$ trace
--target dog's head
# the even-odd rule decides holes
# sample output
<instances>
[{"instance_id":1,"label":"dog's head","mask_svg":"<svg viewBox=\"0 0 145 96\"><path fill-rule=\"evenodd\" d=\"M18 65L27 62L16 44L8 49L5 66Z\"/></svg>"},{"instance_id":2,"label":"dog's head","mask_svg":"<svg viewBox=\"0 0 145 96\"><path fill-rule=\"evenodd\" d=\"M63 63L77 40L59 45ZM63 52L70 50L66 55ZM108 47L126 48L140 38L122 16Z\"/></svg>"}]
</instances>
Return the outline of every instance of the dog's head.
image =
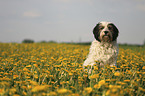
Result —
<instances>
[{"instance_id":1,"label":"dog's head","mask_svg":"<svg viewBox=\"0 0 145 96\"><path fill-rule=\"evenodd\" d=\"M93 32L95 39L99 41L100 42L111 42L116 40L118 36L119 32L117 28L113 23L109 22L99 22L95 27L93 30Z\"/></svg>"}]
</instances>

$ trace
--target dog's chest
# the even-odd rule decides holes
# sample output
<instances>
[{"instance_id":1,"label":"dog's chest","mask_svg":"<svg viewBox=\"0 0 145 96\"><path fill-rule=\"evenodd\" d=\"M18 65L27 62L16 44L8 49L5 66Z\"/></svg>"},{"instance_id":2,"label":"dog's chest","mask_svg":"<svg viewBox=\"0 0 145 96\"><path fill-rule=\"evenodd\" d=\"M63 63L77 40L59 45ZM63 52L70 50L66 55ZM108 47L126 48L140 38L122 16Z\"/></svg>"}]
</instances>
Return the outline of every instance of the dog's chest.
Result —
<instances>
[{"instance_id":1,"label":"dog's chest","mask_svg":"<svg viewBox=\"0 0 145 96\"><path fill-rule=\"evenodd\" d=\"M115 58L117 55L117 48L113 47L108 47L100 46L96 46L94 54L94 59L98 61L106 61L112 59L110 58Z\"/></svg>"}]
</instances>

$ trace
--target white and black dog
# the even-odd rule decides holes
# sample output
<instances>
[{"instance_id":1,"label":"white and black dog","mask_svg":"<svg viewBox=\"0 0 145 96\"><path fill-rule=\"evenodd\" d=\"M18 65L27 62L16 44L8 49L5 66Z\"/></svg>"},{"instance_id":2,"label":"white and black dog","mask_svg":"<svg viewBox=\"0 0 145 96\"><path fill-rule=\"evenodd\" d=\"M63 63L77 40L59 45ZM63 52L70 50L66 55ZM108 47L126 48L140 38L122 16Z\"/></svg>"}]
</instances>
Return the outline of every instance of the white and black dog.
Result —
<instances>
[{"instance_id":1,"label":"white and black dog","mask_svg":"<svg viewBox=\"0 0 145 96\"><path fill-rule=\"evenodd\" d=\"M95 39L92 43L87 58L84 63L83 66L84 67L88 65L92 66L91 67L95 64L99 64L95 62L101 62L99 63L101 67L107 64L111 66L116 66L117 57L118 53L119 49L118 51L117 39L119 32L117 28L113 23L109 22L99 22L95 27L93 30L93 32Z\"/></svg>"}]
</instances>

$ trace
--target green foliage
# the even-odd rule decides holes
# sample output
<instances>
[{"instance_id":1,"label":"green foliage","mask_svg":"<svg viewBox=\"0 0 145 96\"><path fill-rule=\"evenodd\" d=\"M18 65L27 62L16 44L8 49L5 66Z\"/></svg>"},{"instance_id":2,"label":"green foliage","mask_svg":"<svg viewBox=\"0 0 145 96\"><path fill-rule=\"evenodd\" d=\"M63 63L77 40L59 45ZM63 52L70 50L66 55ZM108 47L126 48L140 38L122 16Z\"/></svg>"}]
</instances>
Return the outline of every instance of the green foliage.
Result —
<instances>
[{"instance_id":1,"label":"green foliage","mask_svg":"<svg viewBox=\"0 0 145 96\"><path fill-rule=\"evenodd\" d=\"M25 39L21 42L24 43L34 43L34 40L29 39Z\"/></svg>"}]
</instances>

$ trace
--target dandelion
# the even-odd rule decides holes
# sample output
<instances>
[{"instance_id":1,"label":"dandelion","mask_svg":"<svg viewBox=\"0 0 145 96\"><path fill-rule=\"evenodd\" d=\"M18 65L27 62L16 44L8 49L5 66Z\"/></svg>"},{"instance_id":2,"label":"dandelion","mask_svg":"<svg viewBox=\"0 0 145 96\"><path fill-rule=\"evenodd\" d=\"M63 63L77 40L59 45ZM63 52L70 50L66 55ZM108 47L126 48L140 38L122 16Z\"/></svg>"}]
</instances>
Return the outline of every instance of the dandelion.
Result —
<instances>
[{"instance_id":1,"label":"dandelion","mask_svg":"<svg viewBox=\"0 0 145 96\"><path fill-rule=\"evenodd\" d=\"M31 92L38 92L43 91L47 91L47 90L49 86L47 85L37 85L39 86L34 86L36 87L32 88Z\"/></svg>"},{"instance_id":2,"label":"dandelion","mask_svg":"<svg viewBox=\"0 0 145 96\"><path fill-rule=\"evenodd\" d=\"M127 74L131 74L130 75L133 73L129 70L128 69Z\"/></svg>"},{"instance_id":3,"label":"dandelion","mask_svg":"<svg viewBox=\"0 0 145 96\"><path fill-rule=\"evenodd\" d=\"M145 66L143 66L142 69L145 70Z\"/></svg>"},{"instance_id":4,"label":"dandelion","mask_svg":"<svg viewBox=\"0 0 145 96\"><path fill-rule=\"evenodd\" d=\"M28 71L28 69L26 68L24 68L23 71Z\"/></svg>"},{"instance_id":5,"label":"dandelion","mask_svg":"<svg viewBox=\"0 0 145 96\"><path fill-rule=\"evenodd\" d=\"M23 90L24 88L26 91L27 87L25 86L21 86Z\"/></svg>"},{"instance_id":6,"label":"dandelion","mask_svg":"<svg viewBox=\"0 0 145 96\"><path fill-rule=\"evenodd\" d=\"M114 76L120 76L122 74L120 72L116 72L115 71Z\"/></svg>"},{"instance_id":7,"label":"dandelion","mask_svg":"<svg viewBox=\"0 0 145 96\"><path fill-rule=\"evenodd\" d=\"M0 89L0 95L3 95L5 92L4 88L2 89Z\"/></svg>"},{"instance_id":8,"label":"dandelion","mask_svg":"<svg viewBox=\"0 0 145 96\"><path fill-rule=\"evenodd\" d=\"M38 85L39 84L35 81L30 81L30 84L34 85Z\"/></svg>"},{"instance_id":9,"label":"dandelion","mask_svg":"<svg viewBox=\"0 0 145 96\"><path fill-rule=\"evenodd\" d=\"M49 75L49 77L53 77L53 75Z\"/></svg>"},{"instance_id":10,"label":"dandelion","mask_svg":"<svg viewBox=\"0 0 145 96\"><path fill-rule=\"evenodd\" d=\"M94 70L98 70L98 67L96 66L94 66Z\"/></svg>"},{"instance_id":11,"label":"dandelion","mask_svg":"<svg viewBox=\"0 0 145 96\"><path fill-rule=\"evenodd\" d=\"M9 91L10 96L11 95L15 93L16 91L16 89L15 88L11 88Z\"/></svg>"},{"instance_id":12,"label":"dandelion","mask_svg":"<svg viewBox=\"0 0 145 96\"><path fill-rule=\"evenodd\" d=\"M38 67L38 64L32 64L36 67Z\"/></svg>"},{"instance_id":13,"label":"dandelion","mask_svg":"<svg viewBox=\"0 0 145 96\"><path fill-rule=\"evenodd\" d=\"M60 94L64 94L70 91L66 90L68 89L62 88L64 89L60 89L56 91Z\"/></svg>"},{"instance_id":14,"label":"dandelion","mask_svg":"<svg viewBox=\"0 0 145 96\"><path fill-rule=\"evenodd\" d=\"M24 91L21 93L25 96L28 94Z\"/></svg>"},{"instance_id":15,"label":"dandelion","mask_svg":"<svg viewBox=\"0 0 145 96\"><path fill-rule=\"evenodd\" d=\"M111 89L113 88L118 89L116 88L121 89L121 86L119 85L109 85L110 90Z\"/></svg>"},{"instance_id":16,"label":"dandelion","mask_svg":"<svg viewBox=\"0 0 145 96\"><path fill-rule=\"evenodd\" d=\"M13 79L15 79L19 77L18 75L13 75Z\"/></svg>"},{"instance_id":17,"label":"dandelion","mask_svg":"<svg viewBox=\"0 0 145 96\"><path fill-rule=\"evenodd\" d=\"M89 77L92 79L94 79L99 78L99 74L95 74Z\"/></svg>"},{"instance_id":18,"label":"dandelion","mask_svg":"<svg viewBox=\"0 0 145 96\"><path fill-rule=\"evenodd\" d=\"M88 94L89 94L94 90L90 87L86 87L88 88L84 88L84 92Z\"/></svg>"},{"instance_id":19,"label":"dandelion","mask_svg":"<svg viewBox=\"0 0 145 96\"><path fill-rule=\"evenodd\" d=\"M38 79L38 75L34 75L34 78L37 79Z\"/></svg>"},{"instance_id":20,"label":"dandelion","mask_svg":"<svg viewBox=\"0 0 145 96\"><path fill-rule=\"evenodd\" d=\"M121 95L122 96L123 92L122 90L121 92L121 86L119 85L109 85L109 91L108 89L105 95L108 96L115 96L118 95L116 96Z\"/></svg>"},{"instance_id":21,"label":"dandelion","mask_svg":"<svg viewBox=\"0 0 145 96\"><path fill-rule=\"evenodd\" d=\"M69 76L72 76L74 74L70 72L69 71Z\"/></svg>"},{"instance_id":22,"label":"dandelion","mask_svg":"<svg viewBox=\"0 0 145 96\"><path fill-rule=\"evenodd\" d=\"M124 82L130 82L130 80L126 79L128 80L124 80Z\"/></svg>"},{"instance_id":23,"label":"dandelion","mask_svg":"<svg viewBox=\"0 0 145 96\"><path fill-rule=\"evenodd\" d=\"M101 80L100 82L99 80L98 87L99 88L104 85L105 85L105 80Z\"/></svg>"},{"instance_id":24,"label":"dandelion","mask_svg":"<svg viewBox=\"0 0 145 96\"><path fill-rule=\"evenodd\" d=\"M28 68L29 68L32 66L30 65L25 66Z\"/></svg>"},{"instance_id":25,"label":"dandelion","mask_svg":"<svg viewBox=\"0 0 145 96\"><path fill-rule=\"evenodd\" d=\"M98 88L98 84L96 84L95 83L94 88Z\"/></svg>"}]
</instances>

